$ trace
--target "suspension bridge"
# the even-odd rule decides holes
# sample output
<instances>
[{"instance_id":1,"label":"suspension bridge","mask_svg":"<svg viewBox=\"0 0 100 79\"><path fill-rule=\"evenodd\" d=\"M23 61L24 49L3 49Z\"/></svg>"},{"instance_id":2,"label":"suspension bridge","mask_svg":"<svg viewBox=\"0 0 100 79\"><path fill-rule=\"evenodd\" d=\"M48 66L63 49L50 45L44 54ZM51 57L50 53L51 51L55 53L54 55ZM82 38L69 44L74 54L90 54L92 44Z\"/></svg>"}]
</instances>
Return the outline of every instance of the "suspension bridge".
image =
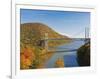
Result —
<instances>
[{"instance_id":1,"label":"suspension bridge","mask_svg":"<svg viewBox=\"0 0 100 79\"><path fill-rule=\"evenodd\" d=\"M48 33L45 33L44 38L45 39L41 39L42 43L42 45L46 50L48 52L66 52L64 51L68 52L71 51L75 51L78 50L73 48L71 49L67 49L67 48L63 50L61 50L49 49L49 47L48 42L52 40L52 41L56 41L56 40L60 41L63 40L67 40L67 41L71 40L74 41L72 40L77 41L81 41L79 40L84 41L84 44L88 42L89 42L89 31L86 27L85 29L85 33L84 31L85 35L84 33L85 37L86 38L77 38L79 39L75 38L70 38L72 39L64 38L50 38L48 37ZM79 34L79 33L78 32L78 34Z\"/></svg>"}]
</instances>

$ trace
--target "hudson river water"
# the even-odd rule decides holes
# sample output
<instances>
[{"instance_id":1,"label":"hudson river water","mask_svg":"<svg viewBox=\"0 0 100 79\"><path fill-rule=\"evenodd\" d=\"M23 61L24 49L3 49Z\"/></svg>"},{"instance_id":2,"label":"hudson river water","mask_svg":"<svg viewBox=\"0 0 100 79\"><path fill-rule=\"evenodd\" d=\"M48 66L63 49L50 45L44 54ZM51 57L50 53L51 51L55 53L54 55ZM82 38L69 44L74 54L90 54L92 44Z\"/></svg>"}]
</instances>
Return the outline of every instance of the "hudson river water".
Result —
<instances>
[{"instance_id":1,"label":"hudson river water","mask_svg":"<svg viewBox=\"0 0 100 79\"><path fill-rule=\"evenodd\" d=\"M77 51L66 51L67 50L77 49L83 45L84 45L85 42L82 40L75 40L69 43L66 43L62 45L56 47L54 48L58 51L62 51L64 52L55 52L51 58L46 62L45 67L46 68L55 68L55 62L56 62L58 58L62 58L64 61L64 66L67 67L78 67L79 66L77 60ZM53 49L52 47L51 49ZM65 51L63 51L64 49Z\"/></svg>"}]
</instances>

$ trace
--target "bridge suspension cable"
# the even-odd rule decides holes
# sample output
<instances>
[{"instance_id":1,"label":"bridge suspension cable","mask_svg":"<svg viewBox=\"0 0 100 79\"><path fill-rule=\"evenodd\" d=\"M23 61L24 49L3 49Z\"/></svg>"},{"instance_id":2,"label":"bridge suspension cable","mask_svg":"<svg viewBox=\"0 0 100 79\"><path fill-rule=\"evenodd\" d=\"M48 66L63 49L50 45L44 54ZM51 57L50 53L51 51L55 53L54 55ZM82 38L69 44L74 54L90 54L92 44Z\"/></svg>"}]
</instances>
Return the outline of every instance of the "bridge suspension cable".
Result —
<instances>
[{"instance_id":1,"label":"bridge suspension cable","mask_svg":"<svg viewBox=\"0 0 100 79\"><path fill-rule=\"evenodd\" d=\"M89 32L89 28L87 27L84 28L86 29L82 29L70 37L74 37L82 34L83 33L84 34L84 38L89 38L89 34L90 36Z\"/></svg>"},{"instance_id":2,"label":"bridge suspension cable","mask_svg":"<svg viewBox=\"0 0 100 79\"><path fill-rule=\"evenodd\" d=\"M58 38L60 39L55 38L49 39L48 37L48 33L45 33L44 42L44 46L47 51L48 51L48 41L51 40L58 40L62 39L63 40L65 38ZM75 34L73 34L75 35L73 36L78 35L84 32L85 41L85 43L89 40L87 40L89 37L89 28L85 27L85 30L83 32L83 29L78 32Z\"/></svg>"}]
</instances>

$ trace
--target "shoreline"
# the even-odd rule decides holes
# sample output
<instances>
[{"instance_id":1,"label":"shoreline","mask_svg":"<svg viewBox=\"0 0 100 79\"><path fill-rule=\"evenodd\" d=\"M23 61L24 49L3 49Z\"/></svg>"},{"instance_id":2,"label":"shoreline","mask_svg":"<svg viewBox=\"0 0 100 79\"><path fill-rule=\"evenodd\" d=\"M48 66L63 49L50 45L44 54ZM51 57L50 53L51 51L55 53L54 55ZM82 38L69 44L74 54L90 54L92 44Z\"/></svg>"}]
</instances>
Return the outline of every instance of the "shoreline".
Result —
<instances>
[{"instance_id":1,"label":"shoreline","mask_svg":"<svg viewBox=\"0 0 100 79\"><path fill-rule=\"evenodd\" d=\"M43 65L42 68L46 68L45 65L45 63L56 53L54 52L50 52L42 54L43 56L46 55L46 59L45 57L44 60L42 64ZM73 41L71 39L70 42L65 42L68 44ZM55 47L66 44L64 43L56 46ZM56 50L56 49L55 48L55 50ZM63 62L64 62L64 61L63 60ZM38 68L37 67L37 69L38 69ZM41 68L40 67L40 69L41 69Z\"/></svg>"}]
</instances>

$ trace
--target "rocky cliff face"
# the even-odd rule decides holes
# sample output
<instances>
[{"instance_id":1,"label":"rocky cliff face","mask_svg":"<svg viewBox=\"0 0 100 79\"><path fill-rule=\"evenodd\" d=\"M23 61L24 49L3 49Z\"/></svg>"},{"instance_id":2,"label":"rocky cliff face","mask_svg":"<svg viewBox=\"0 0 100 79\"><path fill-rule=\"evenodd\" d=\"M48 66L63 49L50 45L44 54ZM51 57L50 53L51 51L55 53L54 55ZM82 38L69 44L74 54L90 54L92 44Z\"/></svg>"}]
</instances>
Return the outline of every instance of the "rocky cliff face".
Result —
<instances>
[{"instance_id":1,"label":"rocky cliff face","mask_svg":"<svg viewBox=\"0 0 100 79\"><path fill-rule=\"evenodd\" d=\"M86 43L86 44L79 48L77 53L78 57L77 59L80 66L90 66L90 43Z\"/></svg>"}]
</instances>

